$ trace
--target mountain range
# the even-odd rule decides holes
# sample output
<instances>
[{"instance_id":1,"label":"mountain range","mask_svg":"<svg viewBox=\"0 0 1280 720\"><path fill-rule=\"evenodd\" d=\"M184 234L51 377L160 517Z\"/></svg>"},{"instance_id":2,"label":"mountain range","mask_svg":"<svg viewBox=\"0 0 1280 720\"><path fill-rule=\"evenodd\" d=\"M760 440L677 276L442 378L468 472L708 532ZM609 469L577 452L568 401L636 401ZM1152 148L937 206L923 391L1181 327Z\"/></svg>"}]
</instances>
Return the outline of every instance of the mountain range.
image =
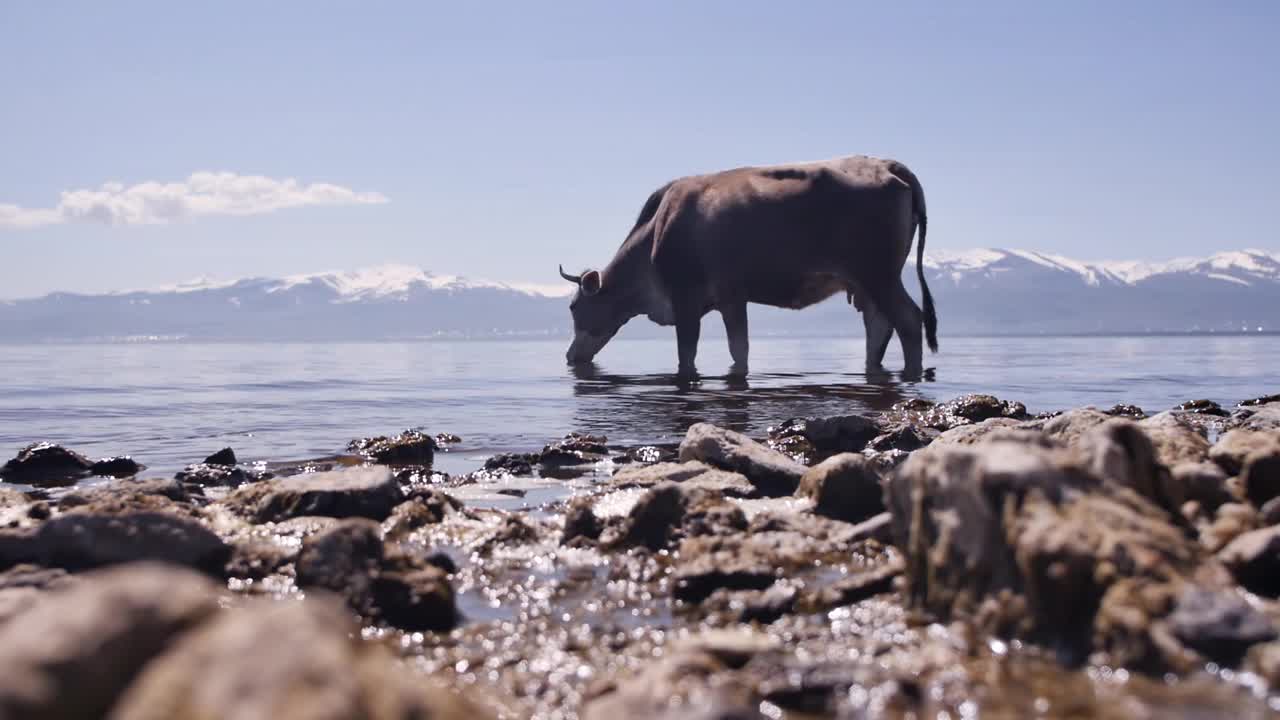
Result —
<instances>
[{"instance_id":1,"label":"mountain range","mask_svg":"<svg viewBox=\"0 0 1280 720\"><path fill-rule=\"evenodd\" d=\"M566 298L552 292L429 272L412 266L390 265L355 271L221 281L199 281L157 289L96 294L57 292L38 298L0 301L0 342L167 340L347 340L566 336L572 328ZM1280 254L1257 250L1222 252L1208 257L1160 262L1087 262L1026 250L931 251L925 259L926 275L937 304L941 334L1060 334L1186 332L1251 332L1280 330ZM750 321L755 335L860 335L862 324L841 296L801 312L753 306ZM624 330L624 337L668 336L671 332L638 318ZM918 297L914 260L903 269L908 289ZM720 334L719 323L710 319L704 324L707 335Z\"/></svg>"}]
</instances>

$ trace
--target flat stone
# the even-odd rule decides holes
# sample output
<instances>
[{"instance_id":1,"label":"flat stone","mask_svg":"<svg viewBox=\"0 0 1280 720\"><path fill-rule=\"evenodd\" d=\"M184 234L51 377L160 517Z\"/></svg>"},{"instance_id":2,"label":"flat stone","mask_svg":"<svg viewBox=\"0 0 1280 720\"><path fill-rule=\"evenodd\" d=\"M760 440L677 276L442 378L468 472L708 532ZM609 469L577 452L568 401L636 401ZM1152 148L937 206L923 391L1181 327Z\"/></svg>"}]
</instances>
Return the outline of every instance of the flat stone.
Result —
<instances>
[{"instance_id":1,"label":"flat stone","mask_svg":"<svg viewBox=\"0 0 1280 720\"><path fill-rule=\"evenodd\" d=\"M1276 639L1277 633L1270 620L1235 593L1226 591L1210 591L1199 588L1193 588L1183 593L1168 620L1173 633L1182 643L1221 665L1233 667L1238 665L1251 646Z\"/></svg>"},{"instance_id":2,"label":"flat stone","mask_svg":"<svg viewBox=\"0 0 1280 720\"><path fill-rule=\"evenodd\" d=\"M765 496L778 497L793 494L806 469L803 465L780 453L764 446L739 433L714 426L708 423L697 423L690 427L680 447L680 461L685 462L696 460L718 468L743 474Z\"/></svg>"},{"instance_id":3,"label":"flat stone","mask_svg":"<svg viewBox=\"0 0 1280 720\"><path fill-rule=\"evenodd\" d=\"M609 482L610 486L616 489L652 487L665 482L676 483L689 488L695 487L722 494L727 497L752 498L760 495L756 486L742 473L717 469L701 461L688 461L677 463L660 463L643 466L627 467L615 472Z\"/></svg>"},{"instance_id":4,"label":"flat stone","mask_svg":"<svg viewBox=\"0 0 1280 720\"><path fill-rule=\"evenodd\" d=\"M361 467L300 475L247 485L234 491L225 501L228 506L257 522L278 522L296 517L319 516L339 518L364 517L380 521L386 519L404 499L404 494L390 471L381 467Z\"/></svg>"}]
</instances>

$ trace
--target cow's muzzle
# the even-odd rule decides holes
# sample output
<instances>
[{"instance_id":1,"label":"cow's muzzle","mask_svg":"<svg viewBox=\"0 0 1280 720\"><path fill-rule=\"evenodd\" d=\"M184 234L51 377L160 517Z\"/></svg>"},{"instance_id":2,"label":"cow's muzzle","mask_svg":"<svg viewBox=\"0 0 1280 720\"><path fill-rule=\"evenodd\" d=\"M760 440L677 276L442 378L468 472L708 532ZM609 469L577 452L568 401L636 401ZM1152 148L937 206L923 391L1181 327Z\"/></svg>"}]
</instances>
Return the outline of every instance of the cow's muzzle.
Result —
<instances>
[{"instance_id":1,"label":"cow's muzzle","mask_svg":"<svg viewBox=\"0 0 1280 720\"><path fill-rule=\"evenodd\" d=\"M584 332L577 332L566 354L566 358L569 364L575 365L584 364L591 362L613 335L594 335Z\"/></svg>"}]
</instances>

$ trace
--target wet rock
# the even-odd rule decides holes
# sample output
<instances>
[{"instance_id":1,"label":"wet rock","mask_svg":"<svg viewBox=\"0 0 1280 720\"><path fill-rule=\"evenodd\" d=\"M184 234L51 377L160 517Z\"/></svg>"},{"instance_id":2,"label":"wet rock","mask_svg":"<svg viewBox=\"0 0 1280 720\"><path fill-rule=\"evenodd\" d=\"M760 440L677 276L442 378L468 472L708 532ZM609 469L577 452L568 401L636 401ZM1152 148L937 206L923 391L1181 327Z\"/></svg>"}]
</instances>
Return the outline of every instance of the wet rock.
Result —
<instances>
[{"instance_id":1,"label":"wet rock","mask_svg":"<svg viewBox=\"0 0 1280 720\"><path fill-rule=\"evenodd\" d=\"M400 534L442 522L452 513L462 510L463 506L462 502L438 489L421 486L414 486L405 492L406 500L395 507L388 521L389 533Z\"/></svg>"},{"instance_id":2,"label":"wet rock","mask_svg":"<svg viewBox=\"0 0 1280 720\"><path fill-rule=\"evenodd\" d=\"M434 440L438 449L443 448L449 445L459 444L462 442L462 438L454 433L438 433L434 436Z\"/></svg>"},{"instance_id":3,"label":"wet rock","mask_svg":"<svg viewBox=\"0 0 1280 720\"><path fill-rule=\"evenodd\" d=\"M179 482L196 486L207 487L228 487L235 488L258 480L241 468L232 465L220 464L202 464L189 465L175 475L175 479Z\"/></svg>"},{"instance_id":4,"label":"wet rock","mask_svg":"<svg viewBox=\"0 0 1280 720\"><path fill-rule=\"evenodd\" d=\"M195 568L214 574L220 574L230 554L230 548L224 541L189 514L189 510L160 496L126 494L96 496L86 504L72 508L32 529L0 531L0 567L29 563L77 571L130 562L152 560Z\"/></svg>"},{"instance_id":5,"label":"wet rock","mask_svg":"<svg viewBox=\"0 0 1280 720\"><path fill-rule=\"evenodd\" d=\"M743 474L764 496L777 497L793 494L806 469L803 465L736 432L717 427L708 423L697 423L690 427L680 447L680 460L685 462L695 460L704 462L712 466Z\"/></svg>"},{"instance_id":6,"label":"wet rock","mask_svg":"<svg viewBox=\"0 0 1280 720\"><path fill-rule=\"evenodd\" d=\"M337 518L362 517L382 521L405 499L402 490L389 470L378 467L366 467L305 474L247 485L232 492L225 501L229 508L257 522L278 522L301 516L320 516Z\"/></svg>"},{"instance_id":7,"label":"wet rock","mask_svg":"<svg viewBox=\"0 0 1280 720\"><path fill-rule=\"evenodd\" d=\"M817 594L816 603L819 607L828 608L851 605L871 597L893 591L896 579L902 574L904 567L900 560L894 560L868 569L859 571L819 590Z\"/></svg>"},{"instance_id":8,"label":"wet rock","mask_svg":"<svg viewBox=\"0 0 1280 720\"><path fill-rule=\"evenodd\" d=\"M183 570L149 565L139 565L86 575L80 582L46 594L17 620L0 625L0 688L0 717L37 719L104 717L116 699L148 662L161 653L174 638L194 627L217 612L216 587L202 577ZM218 715L227 716L225 706Z\"/></svg>"},{"instance_id":9,"label":"wet rock","mask_svg":"<svg viewBox=\"0 0 1280 720\"><path fill-rule=\"evenodd\" d=\"M655 551L667 548L684 536L705 535L744 530L748 524L742 510L727 501L721 496L704 488L690 487L671 482L663 482L651 488L640 497L614 534L601 537L606 546L615 548L642 547Z\"/></svg>"},{"instance_id":10,"label":"wet rock","mask_svg":"<svg viewBox=\"0 0 1280 720\"><path fill-rule=\"evenodd\" d=\"M828 417L792 418L769 430L770 445L780 450L789 444L794 445L797 439L802 440L817 454L827 454L843 452L859 452L882 431L876 420L859 415L842 415Z\"/></svg>"},{"instance_id":11,"label":"wet rock","mask_svg":"<svg viewBox=\"0 0 1280 720\"><path fill-rule=\"evenodd\" d=\"M7 482L24 484L57 486L74 484L75 480L91 475L93 463L85 456L52 443L42 442L29 445L20 450L17 456L0 466L0 478Z\"/></svg>"},{"instance_id":12,"label":"wet rock","mask_svg":"<svg viewBox=\"0 0 1280 720\"><path fill-rule=\"evenodd\" d=\"M1176 406L1175 409L1184 412L1195 414L1224 417L1229 414L1215 401L1204 399L1197 399L1184 402Z\"/></svg>"},{"instance_id":13,"label":"wet rock","mask_svg":"<svg viewBox=\"0 0 1280 720\"><path fill-rule=\"evenodd\" d=\"M675 461L679 454L675 447L648 445L635 448L628 448L624 454L628 461L643 464L652 464Z\"/></svg>"},{"instance_id":14,"label":"wet rock","mask_svg":"<svg viewBox=\"0 0 1280 720\"><path fill-rule=\"evenodd\" d=\"M1234 429L1225 432L1209 450L1209 459L1222 467L1225 472L1231 475L1237 475L1243 470L1246 458L1256 452L1264 452L1274 449L1280 450L1280 433L1239 429Z\"/></svg>"},{"instance_id":15,"label":"wet rock","mask_svg":"<svg viewBox=\"0 0 1280 720\"><path fill-rule=\"evenodd\" d=\"M609 457L609 449L605 444L608 439L604 436L596 436L574 432L566 435L563 439L545 446L538 456L538 462L544 466L557 467L594 464Z\"/></svg>"},{"instance_id":16,"label":"wet rock","mask_svg":"<svg viewBox=\"0 0 1280 720\"><path fill-rule=\"evenodd\" d=\"M127 478L102 486L84 490L80 493L88 502L98 498L107 498L115 496L148 495L166 498L177 503L187 503L192 501L193 497L192 491L175 479L165 478L149 478L143 479ZM69 494L64 495L59 507L68 507L66 500Z\"/></svg>"},{"instance_id":17,"label":"wet rock","mask_svg":"<svg viewBox=\"0 0 1280 720\"><path fill-rule=\"evenodd\" d=\"M432 463L436 446L434 439L429 435L418 430L407 430L397 435L357 439L348 444L348 450L379 464L397 466L420 465L428 465Z\"/></svg>"},{"instance_id":18,"label":"wet rock","mask_svg":"<svg viewBox=\"0 0 1280 720\"><path fill-rule=\"evenodd\" d=\"M651 718L655 720L701 719L705 718L723 720L742 718L752 720L762 717L756 708L758 704L740 690L709 687L713 678L727 669L725 664L707 651L691 648L665 654L660 660L645 664L641 671L632 676L608 683L586 697L580 715L585 720L618 720L622 718Z\"/></svg>"},{"instance_id":19,"label":"wet rock","mask_svg":"<svg viewBox=\"0 0 1280 720\"><path fill-rule=\"evenodd\" d=\"M1280 394L1264 396L1240 402L1239 406L1244 407L1259 406L1274 403L1280 404Z\"/></svg>"},{"instance_id":20,"label":"wet rock","mask_svg":"<svg viewBox=\"0 0 1280 720\"><path fill-rule=\"evenodd\" d=\"M34 520L46 520L53 514L49 504L43 501L33 502L28 508L27 516Z\"/></svg>"},{"instance_id":21,"label":"wet rock","mask_svg":"<svg viewBox=\"0 0 1280 720\"><path fill-rule=\"evenodd\" d=\"M1154 446L1148 435L1134 421L1116 418L1097 426L1084 434L1077 442L1077 450L1085 459L1086 466L1097 477L1118 483L1133 490L1177 517L1188 498L1184 496L1182 486L1175 483L1168 469L1157 460Z\"/></svg>"},{"instance_id":22,"label":"wet rock","mask_svg":"<svg viewBox=\"0 0 1280 720\"><path fill-rule=\"evenodd\" d=\"M690 461L678 463L659 463L653 465L621 469L613 475L610 484L615 489L652 487L664 482L673 482L689 488L699 488L723 494L728 497L748 498L760 496L757 487L741 473L716 469L702 462Z\"/></svg>"},{"instance_id":23,"label":"wet rock","mask_svg":"<svg viewBox=\"0 0 1280 720\"><path fill-rule=\"evenodd\" d=\"M890 450L881 452L865 452L864 454L873 468L880 473L882 477L886 477L906 460L910 453L900 450Z\"/></svg>"},{"instance_id":24,"label":"wet rock","mask_svg":"<svg viewBox=\"0 0 1280 720\"><path fill-rule=\"evenodd\" d=\"M281 571L286 565L294 560L294 556L289 552L275 543L259 541L237 543L232 546L231 556L225 567L224 573L227 578L251 579L256 580L264 578Z\"/></svg>"},{"instance_id":25,"label":"wet rock","mask_svg":"<svg viewBox=\"0 0 1280 720\"><path fill-rule=\"evenodd\" d=\"M1257 594L1272 597L1280 597L1280 525L1247 532L1237 537L1218 553L1218 557L1243 587Z\"/></svg>"},{"instance_id":26,"label":"wet rock","mask_svg":"<svg viewBox=\"0 0 1280 720\"><path fill-rule=\"evenodd\" d=\"M865 457L851 453L843 453L832 457L809 469L801 479L797 494L814 500L814 512L827 517L852 523L858 523L884 511L880 477Z\"/></svg>"},{"instance_id":27,"label":"wet rock","mask_svg":"<svg viewBox=\"0 0 1280 720\"><path fill-rule=\"evenodd\" d=\"M1147 413L1141 408L1131 404L1116 404L1104 413L1114 417L1123 417L1135 420L1146 419Z\"/></svg>"},{"instance_id":28,"label":"wet rock","mask_svg":"<svg viewBox=\"0 0 1280 720\"><path fill-rule=\"evenodd\" d=\"M405 671L383 647L359 640L359 631L338 604L311 598L301 602L252 605L227 611L181 639L161 657L149 664L112 711L111 720L166 720L170 718L274 718L281 720L339 720L347 717L374 720L483 720L490 715L429 679Z\"/></svg>"},{"instance_id":29,"label":"wet rock","mask_svg":"<svg viewBox=\"0 0 1280 720\"><path fill-rule=\"evenodd\" d=\"M972 613L986 599L1011 594L1025 599L1025 614L1011 610L1021 604L998 600L1001 610L1015 614L997 623L1009 623L1004 629L1041 641L1055 649L1066 662L1080 662L1090 650L1094 616L1108 587L1123 577L1139 577L1170 583L1192 574L1204 558L1203 552L1154 505L1115 483L1104 483L1067 452L1008 442L994 442L973 446L932 448L913 455L889 481L887 499L893 519L894 544L906 554L908 595L913 604L945 617Z\"/></svg>"},{"instance_id":30,"label":"wet rock","mask_svg":"<svg viewBox=\"0 0 1280 720\"><path fill-rule=\"evenodd\" d=\"M565 514L564 527L561 540L562 544L568 545L580 540L594 541L599 539L603 530L603 524L593 511L591 498L584 496L578 496L571 501Z\"/></svg>"},{"instance_id":31,"label":"wet rock","mask_svg":"<svg viewBox=\"0 0 1280 720\"><path fill-rule=\"evenodd\" d=\"M379 525L369 519L351 518L340 522L328 529L305 538L295 562L297 584L302 589L318 588L331 591L344 597L355 610L367 615L373 615L371 586L384 558L384 548Z\"/></svg>"},{"instance_id":32,"label":"wet rock","mask_svg":"<svg viewBox=\"0 0 1280 720\"><path fill-rule=\"evenodd\" d=\"M794 584L776 583L762 591L731 591L719 590L713 593L702 605L704 610L721 613L736 622L769 624L794 611L799 593Z\"/></svg>"},{"instance_id":33,"label":"wet rock","mask_svg":"<svg viewBox=\"0 0 1280 720\"><path fill-rule=\"evenodd\" d=\"M1280 431L1280 403L1273 402L1260 405L1241 408L1239 412L1228 421L1228 427L1257 431Z\"/></svg>"},{"instance_id":34,"label":"wet rock","mask_svg":"<svg viewBox=\"0 0 1280 720\"><path fill-rule=\"evenodd\" d=\"M539 541L539 531L519 514L509 513L504 518L498 529L482 544L482 552L488 553L497 548L533 543Z\"/></svg>"},{"instance_id":35,"label":"wet rock","mask_svg":"<svg viewBox=\"0 0 1280 720\"><path fill-rule=\"evenodd\" d=\"M714 536L700 536L686 539L680 546L681 564L675 569L673 595L675 599L690 603L700 603L717 590L762 590L773 584L778 578L766 552L755 552L757 545L742 542L738 539Z\"/></svg>"},{"instance_id":36,"label":"wet rock","mask_svg":"<svg viewBox=\"0 0 1280 720\"><path fill-rule=\"evenodd\" d=\"M504 453L488 458L484 464L484 470L504 472L518 476L525 476L533 474L533 464L538 461L538 456L534 454Z\"/></svg>"},{"instance_id":37,"label":"wet rock","mask_svg":"<svg viewBox=\"0 0 1280 720\"><path fill-rule=\"evenodd\" d=\"M1246 457L1240 479L1245 495L1255 506L1260 507L1280 495L1280 441L1268 448L1254 451Z\"/></svg>"},{"instance_id":38,"label":"wet rock","mask_svg":"<svg viewBox=\"0 0 1280 720\"><path fill-rule=\"evenodd\" d=\"M218 465L233 466L238 464L237 457L232 448L226 447L212 454L203 460L203 464L208 465Z\"/></svg>"},{"instance_id":39,"label":"wet rock","mask_svg":"<svg viewBox=\"0 0 1280 720\"><path fill-rule=\"evenodd\" d=\"M1141 421L1138 424L1151 440L1156 452L1157 459L1163 464L1170 467L1186 462L1200 462L1208 457L1209 444L1202 430L1177 414L1164 412Z\"/></svg>"},{"instance_id":40,"label":"wet rock","mask_svg":"<svg viewBox=\"0 0 1280 720\"><path fill-rule=\"evenodd\" d=\"M880 452L891 451L899 451L909 453L928 445L935 436L912 425L900 425L878 436L871 441L868 446L872 450Z\"/></svg>"},{"instance_id":41,"label":"wet rock","mask_svg":"<svg viewBox=\"0 0 1280 720\"><path fill-rule=\"evenodd\" d=\"M1238 665L1251 646L1276 639L1277 633L1270 620L1235 593L1224 591L1211 591L1200 588L1193 588L1183 593L1168 620L1172 633L1185 645L1221 665L1233 667Z\"/></svg>"},{"instance_id":42,"label":"wet rock","mask_svg":"<svg viewBox=\"0 0 1280 720\"><path fill-rule=\"evenodd\" d=\"M945 431L958 426L979 422L998 417L1025 419L1027 415L1025 406L1018 402L1002 401L992 395L972 394L963 396L935 405L920 399L913 399L895 404L884 416L885 423L892 425L911 425Z\"/></svg>"},{"instance_id":43,"label":"wet rock","mask_svg":"<svg viewBox=\"0 0 1280 720\"><path fill-rule=\"evenodd\" d=\"M448 630L457 623L457 615L453 592L444 571L424 561L420 562L399 550L388 552L381 538L378 524L364 518L351 518L336 524L331 528L306 538L295 562L297 582L303 589L318 588L334 592L345 598L350 607L366 617L382 620L408 630Z\"/></svg>"},{"instance_id":44,"label":"wet rock","mask_svg":"<svg viewBox=\"0 0 1280 720\"><path fill-rule=\"evenodd\" d=\"M101 476L121 478L135 476L146 468L126 455L101 459L92 463L90 470L90 474Z\"/></svg>"}]
</instances>

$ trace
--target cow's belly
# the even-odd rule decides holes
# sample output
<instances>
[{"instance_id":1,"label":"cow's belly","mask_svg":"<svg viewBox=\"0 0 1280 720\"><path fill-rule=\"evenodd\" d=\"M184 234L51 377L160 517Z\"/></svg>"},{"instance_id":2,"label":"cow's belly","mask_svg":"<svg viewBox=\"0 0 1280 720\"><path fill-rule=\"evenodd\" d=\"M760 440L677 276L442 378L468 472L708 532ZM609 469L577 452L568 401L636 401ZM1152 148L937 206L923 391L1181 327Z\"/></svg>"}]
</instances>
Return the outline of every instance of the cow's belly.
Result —
<instances>
[{"instance_id":1,"label":"cow's belly","mask_svg":"<svg viewBox=\"0 0 1280 720\"><path fill-rule=\"evenodd\" d=\"M753 278L749 281L747 295L750 302L786 308L799 309L821 302L838 293L844 293L850 289L849 283L842 278L831 274L820 273L792 274L775 273L766 276Z\"/></svg>"}]
</instances>

